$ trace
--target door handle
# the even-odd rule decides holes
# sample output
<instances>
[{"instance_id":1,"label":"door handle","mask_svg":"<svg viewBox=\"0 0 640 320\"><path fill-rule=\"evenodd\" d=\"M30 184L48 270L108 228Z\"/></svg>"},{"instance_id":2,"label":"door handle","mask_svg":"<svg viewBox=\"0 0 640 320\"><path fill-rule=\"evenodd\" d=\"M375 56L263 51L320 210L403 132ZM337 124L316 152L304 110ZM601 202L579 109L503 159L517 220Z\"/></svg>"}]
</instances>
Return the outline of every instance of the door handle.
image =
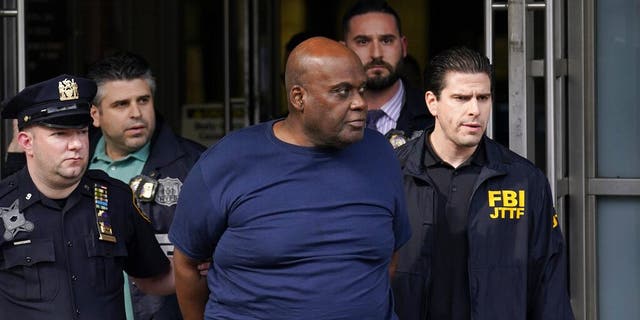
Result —
<instances>
[{"instance_id":1,"label":"door handle","mask_svg":"<svg viewBox=\"0 0 640 320\"><path fill-rule=\"evenodd\" d=\"M16 17L18 14L18 10L7 10L1 9L0 12L0 17Z\"/></svg>"}]
</instances>

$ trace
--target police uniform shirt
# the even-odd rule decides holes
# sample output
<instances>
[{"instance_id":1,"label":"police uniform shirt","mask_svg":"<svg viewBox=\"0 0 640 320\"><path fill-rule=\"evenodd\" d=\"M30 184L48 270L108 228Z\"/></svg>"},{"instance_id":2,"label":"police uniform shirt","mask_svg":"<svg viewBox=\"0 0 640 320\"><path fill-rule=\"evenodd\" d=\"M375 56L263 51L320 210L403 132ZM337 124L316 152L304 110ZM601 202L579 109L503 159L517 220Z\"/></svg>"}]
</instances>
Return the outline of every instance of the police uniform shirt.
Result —
<instances>
[{"instance_id":1,"label":"police uniform shirt","mask_svg":"<svg viewBox=\"0 0 640 320\"><path fill-rule=\"evenodd\" d=\"M467 263L469 247L467 233L468 209L476 180L486 160L484 147L482 142L471 157L457 168L453 167L439 158L427 138L424 159L427 174L435 184L437 202L434 215L435 226L432 267L432 282L429 306L429 320L455 320L470 319L469 298L469 285Z\"/></svg>"},{"instance_id":2,"label":"police uniform shirt","mask_svg":"<svg viewBox=\"0 0 640 320\"><path fill-rule=\"evenodd\" d=\"M0 204L3 222L0 226L0 281L0 309L5 314L14 315L22 320L37 319L124 319L123 296L123 270L135 277L143 278L159 275L169 271L169 262L157 244L149 225L136 210L129 187L99 171L89 170L61 207L58 202L45 197L35 187L26 168L0 182ZM115 241L99 240L101 233L98 228L97 203L106 208L107 224Z\"/></svg>"}]
</instances>

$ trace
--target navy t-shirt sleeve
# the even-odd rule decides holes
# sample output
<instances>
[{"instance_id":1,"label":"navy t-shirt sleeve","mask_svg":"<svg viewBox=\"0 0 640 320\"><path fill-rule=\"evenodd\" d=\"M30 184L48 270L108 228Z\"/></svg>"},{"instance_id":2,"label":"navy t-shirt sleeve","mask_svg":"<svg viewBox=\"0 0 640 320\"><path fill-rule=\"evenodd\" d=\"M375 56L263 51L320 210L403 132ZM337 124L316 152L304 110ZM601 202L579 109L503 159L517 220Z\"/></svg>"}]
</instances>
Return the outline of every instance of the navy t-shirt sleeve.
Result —
<instances>
[{"instance_id":1,"label":"navy t-shirt sleeve","mask_svg":"<svg viewBox=\"0 0 640 320\"><path fill-rule=\"evenodd\" d=\"M186 179L181 191L175 214L169 233L169 240L186 255L197 260L205 260L211 258L217 242L227 225L226 213L218 206L220 197L212 187L215 181L206 181L204 174L204 168L215 168L210 158L203 157L192 169Z\"/></svg>"}]
</instances>

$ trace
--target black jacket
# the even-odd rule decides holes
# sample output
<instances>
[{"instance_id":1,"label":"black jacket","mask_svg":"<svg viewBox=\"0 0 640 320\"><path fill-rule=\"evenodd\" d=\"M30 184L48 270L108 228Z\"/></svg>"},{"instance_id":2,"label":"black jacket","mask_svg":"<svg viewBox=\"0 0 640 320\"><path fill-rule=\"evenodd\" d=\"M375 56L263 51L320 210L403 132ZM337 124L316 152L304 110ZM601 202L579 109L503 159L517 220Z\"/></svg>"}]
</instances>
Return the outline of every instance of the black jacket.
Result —
<instances>
[{"instance_id":1,"label":"black jacket","mask_svg":"<svg viewBox=\"0 0 640 320\"><path fill-rule=\"evenodd\" d=\"M174 134L169 126L158 118L156 122L156 129L151 140L149 156L141 173L159 181L158 189L154 201L148 202L141 202L140 205L144 212L149 215L156 233L167 234L172 220L179 189L186 176L201 154L207 148L197 143ZM97 132L91 139L92 144L91 155L95 151L95 147L102 133Z\"/></svg>"},{"instance_id":2,"label":"black jacket","mask_svg":"<svg viewBox=\"0 0 640 320\"><path fill-rule=\"evenodd\" d=\"M481 171L475 184L468 211L468 235L469 251L468 264L471 319L511 320L518 319L573 319L567 288L566 257L564 242L553 206L553 200L547 180L543 173L530 162L488 138L483 137L487 161ZM400 249L397 267L392 283L397 315L404 320L425 320L429 310L431 279L431 262L434 243L434 214L437 194L424 166L425 133L418 138L410 141L396 150L402 166L409 218L412 229L412 239Z\"/></svg>"}]
</instances>

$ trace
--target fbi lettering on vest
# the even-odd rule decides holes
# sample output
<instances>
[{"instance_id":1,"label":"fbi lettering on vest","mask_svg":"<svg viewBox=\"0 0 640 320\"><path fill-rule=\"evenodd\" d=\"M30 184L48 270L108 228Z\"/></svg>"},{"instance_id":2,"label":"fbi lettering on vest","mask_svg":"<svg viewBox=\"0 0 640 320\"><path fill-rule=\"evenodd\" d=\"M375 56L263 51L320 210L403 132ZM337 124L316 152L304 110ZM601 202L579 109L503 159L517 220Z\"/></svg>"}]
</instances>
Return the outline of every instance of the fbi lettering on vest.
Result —
<instances>
[{"instance_id":1,"label":"fbi lettering on vest","mask_svg":"<svg viewBox=\"0 0 640 320\"><path fill-rule=\"evenodd\" d=\"M489 208L493 209L488 216L492 219L513 220L519 220L525 213L525 190L488 190L488 202Z\"/></svg>"}]
</instances>

